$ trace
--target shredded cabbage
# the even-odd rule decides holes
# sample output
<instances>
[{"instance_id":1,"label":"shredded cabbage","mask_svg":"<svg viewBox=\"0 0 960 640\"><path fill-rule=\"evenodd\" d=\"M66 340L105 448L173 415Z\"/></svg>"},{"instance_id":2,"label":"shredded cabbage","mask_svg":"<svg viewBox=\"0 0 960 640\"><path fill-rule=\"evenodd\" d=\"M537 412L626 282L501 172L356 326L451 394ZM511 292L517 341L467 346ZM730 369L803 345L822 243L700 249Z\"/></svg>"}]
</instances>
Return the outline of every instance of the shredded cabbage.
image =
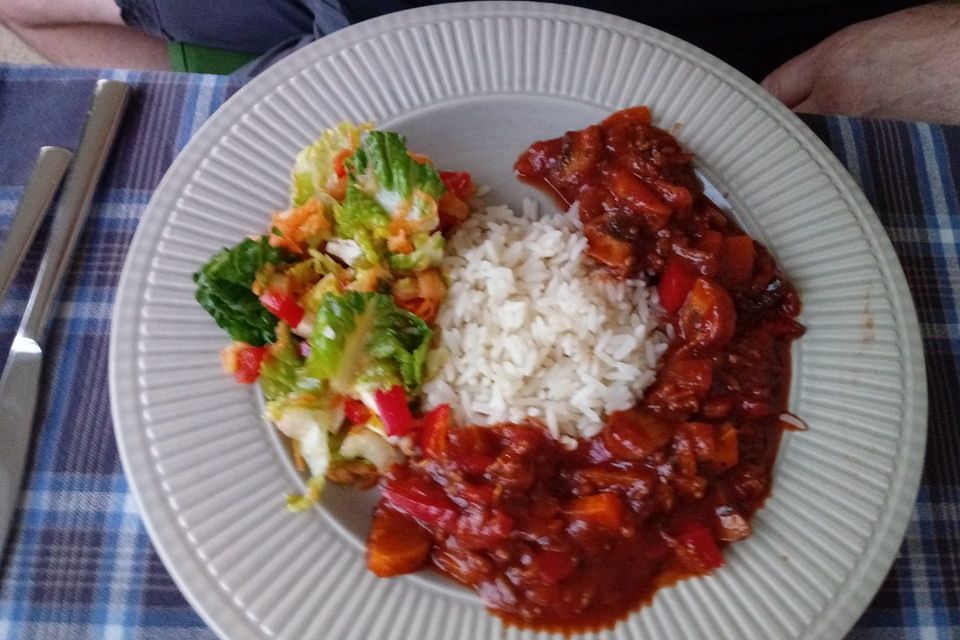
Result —
<instances>
[{"instance_id":1,"label":"shredded cabbage","mask_svg":"<svg viewBox=\"0 0 960 640\"><path fill-rule=\"evenodd\" d=\"M378 293L347 291L340 295L326 294L318 310L310 342L311 353L306 362L307 373L320 380L327 381L334 392L355 398L362 392L374 389L387 389L401 383L409 393L415 393L422 383L424 366L429 344L431 332L423 320L397 306L390 296Z\"/></svg>"},{"instance_id":2,"label":"shredded cabbage","mask_svg":"<svg viewBox=\"0 0 960 640\"><path fill-rule=\"evenodd\" d=\"M343 121L323 132L317 141L303 149L297 154L291 176L291 201L294 206L302 205L312 196L327 205L332 204L329 192L334 189L340 178L336 173L335 161L345 153L350 153L359 146L362 133L372 128L372 123L365 123L358 126L348 121Z\"/></svg>"}]
</instances>

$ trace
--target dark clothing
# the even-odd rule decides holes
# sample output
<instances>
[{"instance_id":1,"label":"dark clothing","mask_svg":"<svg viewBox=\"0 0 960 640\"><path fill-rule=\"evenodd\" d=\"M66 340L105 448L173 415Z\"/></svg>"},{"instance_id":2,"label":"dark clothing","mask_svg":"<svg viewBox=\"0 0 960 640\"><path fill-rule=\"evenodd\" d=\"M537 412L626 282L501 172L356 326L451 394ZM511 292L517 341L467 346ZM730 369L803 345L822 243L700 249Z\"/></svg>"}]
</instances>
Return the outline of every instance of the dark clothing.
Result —
<instances>
[{"instance_id":1,"label":"dark clothing","mask_svg":"<svg viewBox=\"0 0 960 640\"><path fill-rule=\"evenodd\" d=\"M758 81L785 61L813 46L831 34L849 25L922 3L908 0L737 0L656 0L626 2L610 0L575 2L559 0L565 4L584 6L635 20L675 35L717 56ZM263 55L243 71L254 74L301 45L351 24L391 12L438 3L428 0L117 0L126 24L170 40Z\"/></svg>"},{"instance_id":2,"label":"dark clothing","mask_svg":"<svg viewBox=\"0 0 960 640\"><path fill-rule=\"evenodd\" d=\"M808 49L833 33L849 25L923 3L909 0L629 0L598 0L590 1L552 0L564 4L586 7L627 18L656 28L681 38L715 55L758 82L784 62ZM353 23L386 13L412 7L440 3L429 0L340 0L347 18Z\"/></svg>"}]
</instances>

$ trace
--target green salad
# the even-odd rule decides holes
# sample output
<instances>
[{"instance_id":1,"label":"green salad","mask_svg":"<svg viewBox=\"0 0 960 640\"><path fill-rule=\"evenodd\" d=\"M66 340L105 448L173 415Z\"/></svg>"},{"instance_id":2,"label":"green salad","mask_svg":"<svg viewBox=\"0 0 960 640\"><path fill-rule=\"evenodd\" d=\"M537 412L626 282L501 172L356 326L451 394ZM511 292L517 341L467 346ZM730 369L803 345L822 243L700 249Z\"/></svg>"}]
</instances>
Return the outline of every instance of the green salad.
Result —
<instances>
[{"instance_id":1,"label":"green salad","mask_svg":"<svg viewBox=\"0 0 960 640\"><path fill-rule=\"evenodd\" d=\"M309 474L307 494L289 496L288 507L300 511L318 500L326 479L361 487L372 486L383 472L417 448L421 419L416 401L425 378L436 314L448 288L440 266L444 251L444 234L466 218L475 189L468 173L438 171L428 157L410 152L402 135L344 122L323 132L318 140L298 153L291 174L289 208L273 213L266 232L219 251L194 276L197 300L234 342L221 351L224 368L243 384L258 382L267 401L267 418L290 440L296 466Z\"/></svg>"}]
</instances>

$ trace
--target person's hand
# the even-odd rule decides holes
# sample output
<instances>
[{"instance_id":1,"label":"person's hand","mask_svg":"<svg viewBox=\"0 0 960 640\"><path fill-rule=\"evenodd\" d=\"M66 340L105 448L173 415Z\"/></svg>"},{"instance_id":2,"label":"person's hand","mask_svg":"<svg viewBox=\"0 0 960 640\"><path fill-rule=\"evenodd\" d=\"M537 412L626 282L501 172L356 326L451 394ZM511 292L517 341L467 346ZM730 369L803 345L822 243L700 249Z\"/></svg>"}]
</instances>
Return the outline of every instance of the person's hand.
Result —
<instances>
[{"instance_id":1,"label":"person's hand","mask_svg":"<svg viewBox=\"0 0 960 640\"><path fill-rule=\"evenodd\" d=\"M960 124L960 3L945 2L916 7L852 25L832 35L814 47L785 63L762 81L762 86L796 112L835 114Z\"/></svg>"}]
</instances>

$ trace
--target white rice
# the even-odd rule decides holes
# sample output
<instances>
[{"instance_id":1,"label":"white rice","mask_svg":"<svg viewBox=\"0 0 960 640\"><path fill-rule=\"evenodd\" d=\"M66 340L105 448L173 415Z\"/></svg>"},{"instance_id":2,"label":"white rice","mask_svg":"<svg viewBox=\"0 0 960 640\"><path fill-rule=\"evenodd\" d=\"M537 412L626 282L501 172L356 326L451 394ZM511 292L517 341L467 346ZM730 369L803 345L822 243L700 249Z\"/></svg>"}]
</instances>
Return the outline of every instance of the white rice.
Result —
<instances>
[{"instance_id":1,"label":"white rice","mask_svg":"<svg viewBox=\"0 0 960 640\"><path fill-rule=\"evenodd\" d=\"M656 328L655 291L647 289L642 281L614 282L584 264L586 244L574 210L566 215L538 215L536 202L527 199L520 216L505 206L487 207L473 214L449 241L443 267L451 286L438 318L442 343L435 354L441 364L424 389L427 408L448 402L460 423L489 425L500 422L520 422L531 416L544 422L554 436L590 437L601 431L603 414L632 406L655 377L658 358L667 347L667 338Z\"/></svg>"}]
</instances>

